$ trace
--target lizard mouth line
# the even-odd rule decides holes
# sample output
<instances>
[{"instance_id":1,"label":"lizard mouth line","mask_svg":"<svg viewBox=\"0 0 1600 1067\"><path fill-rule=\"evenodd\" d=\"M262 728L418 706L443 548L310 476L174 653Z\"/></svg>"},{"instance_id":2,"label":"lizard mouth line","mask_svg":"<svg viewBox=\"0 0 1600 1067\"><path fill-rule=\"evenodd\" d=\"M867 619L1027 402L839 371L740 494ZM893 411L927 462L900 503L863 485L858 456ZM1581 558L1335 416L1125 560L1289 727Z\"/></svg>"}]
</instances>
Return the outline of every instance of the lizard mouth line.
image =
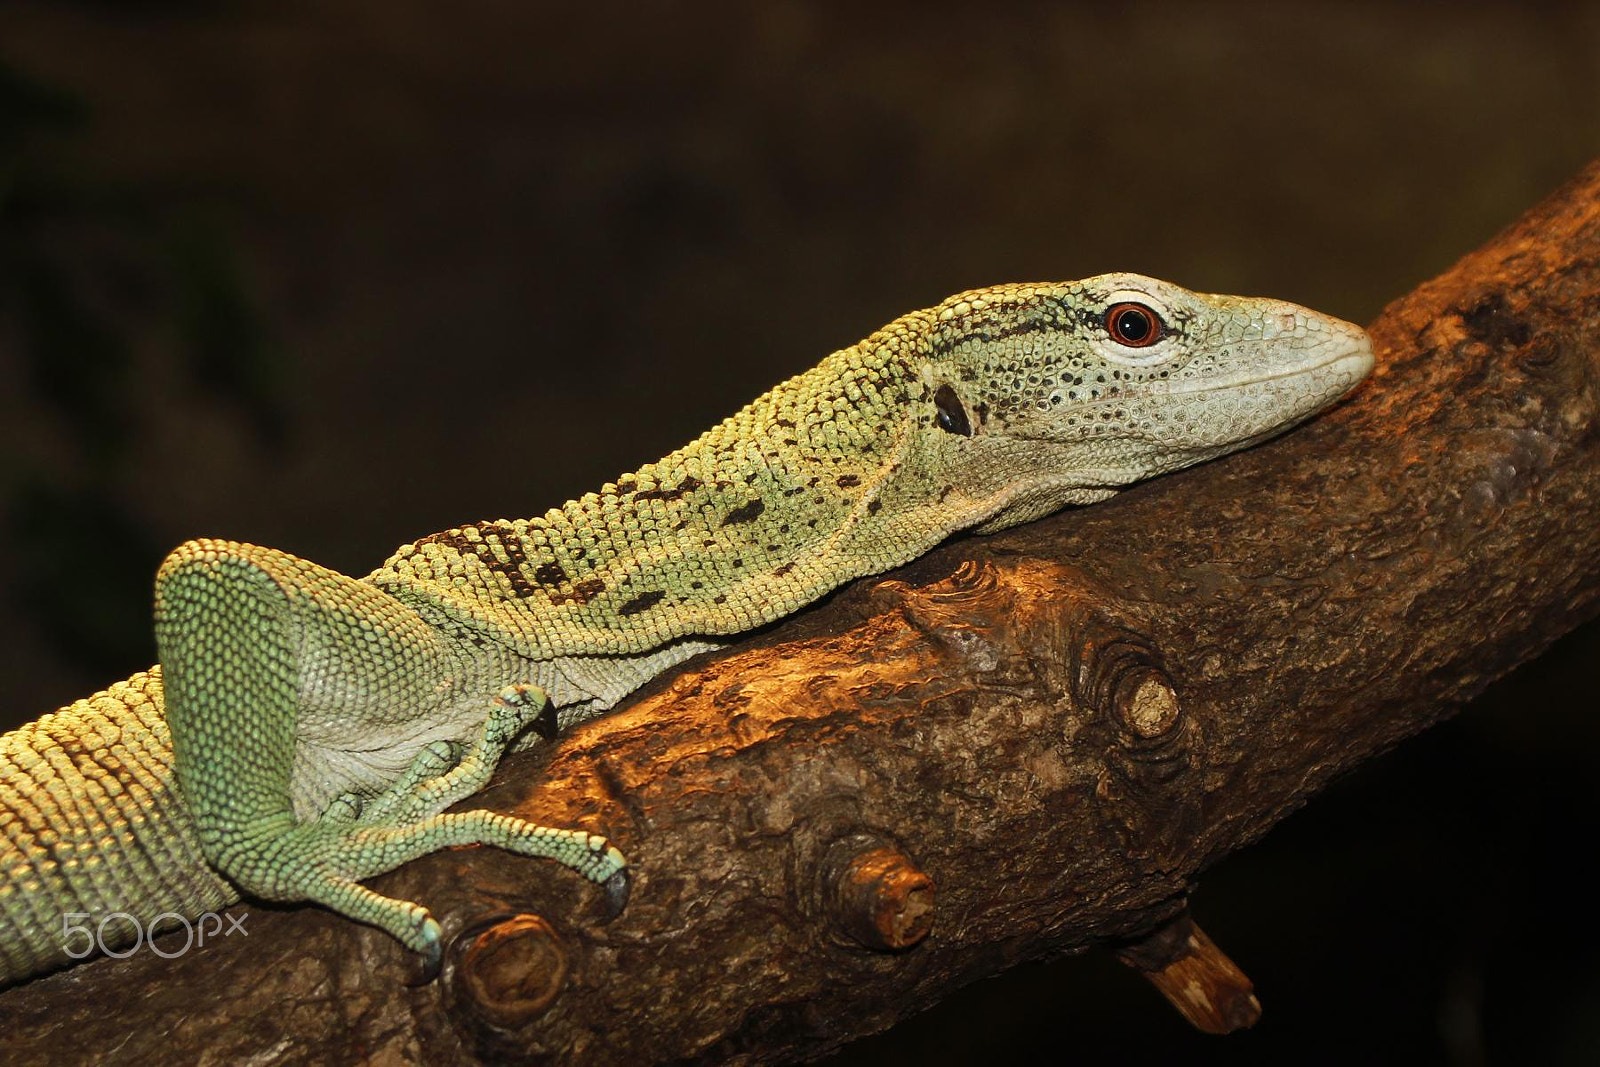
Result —
<instances>
[{"instance_id":1,"label":"lizard mouth line","mask_svg":"<svg viewBox=\"0 0 1600 1067\"><path fill-rule=\"evenodd\" d=\"M1352 385L1363 377L1372 368L1373 360L1370 348L1364 346L1347 350L1321 362L1283 369L1272 373L1233 378L1228 380L1206 383L1193 388L1168 389L1167 396L1196 394L1244 388L1302 376L1329 369L1338 368L1342 364L1350 375Z\"/></svg>"},{"instance_id":2,"label":"lizard mouth line","mask_svg":"<svg viewBox=\"0 0 1600 1067\"><path fill-rule=\"evenodd\" d=\"M1288 413L1285 420L1249 438L1253 442L1275 435L1346 393L1367 376L1374 362L1370 347L1357 344L1319 362L1248 377L1239 376L1179 390L1133 396L1110 396L1079 406L1080 419L1093 420L1100 411L1122 409L1176 396L1192 397L1218 393L1241 392L1273 382L1301 378L1321 372L1340 373L1345 379L1338 391L1325 393L1320 401L1305 404L1304 410ZM1171 433L1127 427L1118 434L1120 439L1177 448ZM1198 441L1183 447L1195 455L1215 455L1219 442ZM1078 443L1077 437L1042 433L1027 439L1071 445Z\"/></svg>"},{"instance_id":3,"label":"lizard mouth line","mask_svg":"<svg viewBox=\"0 0 1600 1067\"><path fill-rule=\"evenodd\" d=\"M1341 394L1362 380L1371 369L1373 361L1370 349L1364 346L1351 348L1320 362L1247 377L1239 376L1219 381L1206 382L1182 389L1170 388L1165 392L1136 395L1111 395L1078 406L1084 418L1093 418L1095 413L1108 408L1115 409L1176 396L1196 396L1211 393L1239 391L1277 381L1302 377L1331 369L1341 369L1349 379ZM1047 433L1034 439L1052 439Z\"/></svg>"}]
</instances>

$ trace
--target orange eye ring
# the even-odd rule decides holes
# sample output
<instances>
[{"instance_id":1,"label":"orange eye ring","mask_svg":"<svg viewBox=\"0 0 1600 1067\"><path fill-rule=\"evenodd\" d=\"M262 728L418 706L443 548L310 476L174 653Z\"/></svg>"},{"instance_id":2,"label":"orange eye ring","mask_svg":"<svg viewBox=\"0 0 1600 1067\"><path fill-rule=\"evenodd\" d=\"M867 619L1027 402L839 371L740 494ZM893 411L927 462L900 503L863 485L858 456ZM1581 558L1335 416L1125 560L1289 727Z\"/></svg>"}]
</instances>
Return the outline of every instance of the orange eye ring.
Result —
<instances>
[{"instance_id":1,"label":"orange eye ring","mask_svg":"<svg viewBox=\"0 0 1600 1067\"><path fill-rule=\"evenodd\" d=\"M1165 326L1161 319L1151 308L1139 303L1125 302L1114 305L1105 313L1105 327L1110 337L1119 344L1133 348L1141 348L1153 345L1165 335Z\"/></svg>"}]
</instances>

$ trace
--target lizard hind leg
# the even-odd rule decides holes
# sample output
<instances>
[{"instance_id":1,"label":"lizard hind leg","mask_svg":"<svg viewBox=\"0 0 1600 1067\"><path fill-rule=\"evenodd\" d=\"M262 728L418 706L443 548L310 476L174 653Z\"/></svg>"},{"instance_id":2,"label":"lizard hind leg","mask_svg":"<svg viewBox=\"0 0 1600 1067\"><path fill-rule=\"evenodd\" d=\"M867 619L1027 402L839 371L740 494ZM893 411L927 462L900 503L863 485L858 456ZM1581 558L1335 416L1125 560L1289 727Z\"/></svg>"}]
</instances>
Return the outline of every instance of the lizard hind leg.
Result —
<instances>
[{"instance_id":1,"label":"lizard hind leg","mask_svg":"<svg viewBox=\"0 0 1600 1067\"><path fill-rule=\"evenodd\" d=\"M383 929L428 958L437 959L438 925L419 904L380 896L357 884L429 852L457 845L490 844L525 855L553 858L606 887L613 907L620 908L628 884L623 857L602 838L585 832L544 828L489 811L431 814L483 785L512 735L547 706L543 692L505 691L491 706L480 734L466 747L423 750L400 777L408 788L380 791L378 810L343 795L314 816L297 815L294 802L297 746L306 732L336 726L345 733L393 724L380 716L396 708L427 715L441 682L459 670L458 652L439 631L383 591L284 553L231 542L190 542L171 555L158 576L156 615L179 792L193 815L205 858L218 872L246 892L270 900L312 901Z\"/></svg>"}]
</instances>

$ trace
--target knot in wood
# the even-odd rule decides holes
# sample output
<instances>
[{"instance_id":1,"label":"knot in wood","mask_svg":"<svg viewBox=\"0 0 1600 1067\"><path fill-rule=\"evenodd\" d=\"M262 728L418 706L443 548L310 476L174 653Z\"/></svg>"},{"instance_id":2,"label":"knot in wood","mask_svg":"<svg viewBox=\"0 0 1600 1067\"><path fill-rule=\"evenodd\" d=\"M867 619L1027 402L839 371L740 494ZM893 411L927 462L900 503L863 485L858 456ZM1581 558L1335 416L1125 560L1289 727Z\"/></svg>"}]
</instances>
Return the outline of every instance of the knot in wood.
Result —
<instances>
[{"instance_id":1,"label":"knot in wood","mask_svg":"<svg viewBox=\"0 0 1600 1067\"><path fill-rule=\"evenodd\" d=\"M1113 711L1133 733L1144 739L1153 739L1170 731L1176 723L1180 712L1178 697L1169 680L1163 674L1153 671L1130 673L1118 683L1113 700Z\"/></svg>"},{"instance_id":2,"label":"knot in wood","mask_svg":"<svg viewBox=\"0 0 1600 1067\"><path fill-rule=\"evenodd\" d=\"M1151 741L1167 737L1179 724L1182 709L1175 686L1155 649L1140 635L1119 627L1103 624L1090 627L1081 637L1075 658L1075 694L1085 706L1109 714L1118 726L1138 741Z\"/></svg>"},{"instance_id":3,"label":"knot in wood","mask_svg":"<svg viewBox=\"0 0 1600 1067\"><path fill-rule=\"evenodd\" d=\"M921 941L930 931L934 915L934 887L931 878L900 850L886 846L861 852L835 868L828 900L828 910L835 927L866 948L893 951L907 949Z\"/></svg>"},{"instance_id":4,"label":"knot in wood","mask_svg":"<svg viewBox=\"0 0 1600 1067\"><path fill-rule=\"evenodd\" d=\"M476 1015L498 1027L519 1028L537 1018L549 1008L566 982L568 959L558 936L545 920L533 914L516 914L480 931L461 954L454 975L454 985Z\"/></svg>"}]
</instances>

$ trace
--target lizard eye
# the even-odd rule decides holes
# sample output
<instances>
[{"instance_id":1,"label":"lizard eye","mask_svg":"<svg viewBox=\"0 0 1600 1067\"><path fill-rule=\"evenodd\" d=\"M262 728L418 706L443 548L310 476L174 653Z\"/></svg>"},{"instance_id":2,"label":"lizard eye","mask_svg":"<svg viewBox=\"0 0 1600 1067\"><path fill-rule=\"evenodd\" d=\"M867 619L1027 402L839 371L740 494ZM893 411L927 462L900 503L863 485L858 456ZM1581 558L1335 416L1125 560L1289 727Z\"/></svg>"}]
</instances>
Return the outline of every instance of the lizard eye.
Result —
<instances>
[{"instance_id":1,"label":"lizard eye","mask_svg":"<svg viewBox=\"0 0 1600 1067\"><path fill-rule=\"evenodd\" d=\"M1138 348L1150 346L1163 338L1165 330L1163 322L1153 310L1143 304L1124 302L1113 306L1106 312L1105 327L1112 339L1124 346Z\"/></svg>"},{"instance_id":2,"label":"lizard eye","mask_svg":"<svg viewBox=\"0 0 1600 1067\"><path fill-rule=\"evenodd\" d=\"M934 397L937 410L936 423L940 429L950 433L968 437L972 436L972 429L964 407L956 393L949 385L940 385Z\"/></svg>"}]
</instances>

